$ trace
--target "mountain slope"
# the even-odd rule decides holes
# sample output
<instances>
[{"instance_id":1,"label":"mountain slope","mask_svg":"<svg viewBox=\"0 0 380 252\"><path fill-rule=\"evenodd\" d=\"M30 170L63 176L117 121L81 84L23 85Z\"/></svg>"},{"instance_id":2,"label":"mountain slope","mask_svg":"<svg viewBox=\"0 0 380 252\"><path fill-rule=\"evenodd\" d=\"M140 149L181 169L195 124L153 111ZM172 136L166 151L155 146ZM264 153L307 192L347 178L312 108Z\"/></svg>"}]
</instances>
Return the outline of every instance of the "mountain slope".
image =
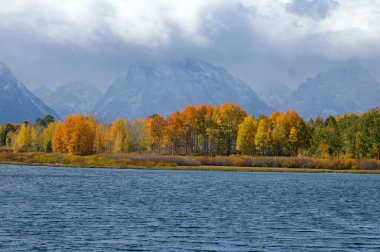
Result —
<instances>
[{"instance_id":1,"label":"mountain slope","mask_svg":"<svg viewBox=\"0 0 380 252\"><path fill-rule=\"evenodd\" d=\"M44 101L49 98L52 94L53 92L49 89L44 86L40 86L39 88L33 90L33 94L37 96L40 100Z\"/></svg>"},{"instance_id":2,"label":"mountain slope","mask_svg":"<svg viewBox=\"0 0 380 252\"><path fill-rule=\"evenodd\" d=\"M59 118L55 111L50 108L46 105L23 85L20 81L18 81L9 68L4 64L0 62L0 122L1 124L9 122L16 123L20 123L25 120L33 122L39 117L49 114L53 115L55 118Z\"/></svg>"},{"instance_id":3,"label":"mountain slope","mask_svg":"<svg viewBox=\"0 0 380 252\"><path fill-rule=\"evenodd\" d=\"M110 121L118 117L131 118L146 117L156 113L166 116L171 113L182 109L188 105L203 104L211 104L218 105L227 102L235 103L240 105L250 113L256 115L261 113L268 114L271 110L265 103L258 98L256 94L251 88L241 81L236 79L224 69L203 61L187 59L183 61L171 63L136 66L130 67L129 71L126 77L118 80L108 89L105 95L98 103L95 108L95 116L99 119L105 121Z\"/></svg>"},{"instance_id":4,"label":"mountain slope","mask_svg":"<svg viewBox=\"0 0 380 252\"><path fill-rule=\"evenodd\" d=\"M259 94L266 103L270 106L277 109L280 109L293 92L294 91L285 85L276 85L270 87L265 91Z\"/></svg>"},{"instance_id":5,"label":"mountain slope","mask_svg":"<svg viewBox=\"0 0 380 252\"><path fill-rule=\"evenodd\" d=\"M99 100L102 96L102 94L99 90L92 86L82 83L74 82L70 82L72 83L67 83L59 87L53 92L49 93L46 89L41 89L36 90L36 94L48 105L52 108L59 114L61 118L66 118L67 115L80 113L86 115L93 111L95 105Z\"/></svg>"},{"instance_id":6,"label":"mountain slope","mask_svg":"<svg viewBox=\"0 0 380 252\"><path fill-rule=\"evenodd\" d=\"M368 71L358 62L351 62L336 70L319 74L315 77L307 80L301 84L298 88L290 97L284 105L284 109L295 109L305 118L315 117L319 115L324 117L332 115L355 112L362 112L380 105L380 95L379 84L372 77Z\"/></svg>"}]
</instances>

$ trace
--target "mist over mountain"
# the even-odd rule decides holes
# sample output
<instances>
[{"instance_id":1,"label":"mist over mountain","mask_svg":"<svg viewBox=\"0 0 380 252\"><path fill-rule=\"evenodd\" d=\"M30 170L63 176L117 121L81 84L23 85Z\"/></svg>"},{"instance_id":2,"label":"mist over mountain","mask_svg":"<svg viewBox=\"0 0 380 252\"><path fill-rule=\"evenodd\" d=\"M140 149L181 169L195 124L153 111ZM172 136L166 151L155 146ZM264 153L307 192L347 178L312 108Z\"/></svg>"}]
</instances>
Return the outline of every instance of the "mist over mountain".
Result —
<instances>
[{"instance_id":1,"label":"mist over mountain","mask_svg":"<svg viewBox=\"0 0 380 252\"><path fill-rule=\"evenodd\" d=\"M374 79L363 65L356 61L350 61L350 62L336 69L319 74L313 78L309 78L299 86L284 104L282 109L294 109L301 115L306 118L321 116L325 117L331 115L336 115L346 113L350 113L363 112L380 105L380 94L379 83Z\"/></svg>"},{"instance_id":2,"label":"mist over mountain","mask_svg":"<svg viewBox=\"0 0 380 252\"><path fill-rule=\"evenodd\" d=\"M207 62L191 59L187 59L183 61L167 63L156 63L149 65L131 66L126 77L118 79L107 91L104 97L99 101L95 107L94 113L97 118L104 121L111 121L117 117L132 118L146 117L156 113L165 116L176 111L181 110L188 105L203 104L210 104L217 105L228 102L238 104L244 108L249 113L256 115L263 113L267 114L271 112L271 108L263 102L249 86L234 77L223 68L219 67Z\"/></svg>"},{"instance_id":3,"label":"mist over mountain","mask_svg":"<svg viewBox=\"0 0 380 252\"><path fill-rule=\"evenodd\" d=\"M288 99L293 92L293 90L287 86L285 85L278 85L274 86L271 86L264 91L259 93L259 96L270 106L277 109L281 109L283 105Z\"/></svg>"},{"instance_id":4,"label":"mist over mountain","mask_svg":"<svg viewBox=\"0 0 380 252\"><path fill-rule=\"evenodd\" d=\"M23 85L13 74L11 70L3 63L0 63L0 123L6 123L10 122L15 123L20 123L25 120L33 122L39 117L45 116L47 114L52 114L55 118L59 118L59 117L54 110L50 108L46 105Z\"/></svg>"},{"instance_id":5,"label":"mist over mountain","mask_svg":"<svg viewBox=\"0 0 380 252\"><path fill-rule=\"evenodd\" d=\"M192 59L188 59L178 62L158 63L130 67L127 75L114 82L108 89L104 95L93 86L77 82L67 83L52 91L43 86L31 92L19 81L5 64L0 63L0 123L11 122L33 121L37 118L51 113L55 118L64 118L68 115L80 113L85 114L94 113L99 120L109 122L118 117L127 118L144 118L156 113L165 116L176 111L181 110L188 105L207 104L219 105L223 103L230 102L241 105L248 113L255 115L272 113L271 107L282 110L293 109L306 119L313 117L362 112L372 108L380 106L380 86L363 65L354 60L332 70L320 73L314 77L306 80L291 94L291 89L285 86L270 88L259 96L247 85L234 77L223 68L204 61Z\"/></svg>"},{"instance_id":6,"label":"mist over mountain","mask_svg":"<svg viewBox=\"0 0 380 252\"><path fill-rule=\"evenodd\" d=\"M59 87L53 92L43 87L38 88L34 91L36 95L52 108L59 114L61 118L66 118L67 115L80 113L86 115L92 112L95 105L103 95L98 89L90 85L84 83L76 82L69 82Z\"/></svg>"},{"instance_id":7,"label":"mist over mountain","mask_svg":"<svg viewBox=\"0 0 380 252\"><path fill-rule=\"evenodd\" d=\"M43 101L46 99L48 99L52 94L54 92L44 86L40 86L39 88L33 90L33 93L39 98Z\"/></svg>"}]
</instances>

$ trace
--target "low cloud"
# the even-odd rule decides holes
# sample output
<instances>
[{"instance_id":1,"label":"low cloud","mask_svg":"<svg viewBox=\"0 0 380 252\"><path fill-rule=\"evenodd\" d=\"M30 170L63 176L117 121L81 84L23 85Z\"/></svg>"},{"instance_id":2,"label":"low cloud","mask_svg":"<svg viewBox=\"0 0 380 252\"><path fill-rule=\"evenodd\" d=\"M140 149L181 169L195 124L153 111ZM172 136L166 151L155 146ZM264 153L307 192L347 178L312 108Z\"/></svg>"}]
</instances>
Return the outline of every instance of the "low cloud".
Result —
<instances>
[{"instance_id":1,"label":"low cloud","mask_svg":"<svg viewBox=\"0 0 380 252\"><path fill-rule=\"evenodd\" d=\"M288 51L292 54L301 53L316 53L332 59L341 59L355 57L377 57L380 52L380 47L374 45L380 42L380 27L377 25L380 21L380 2L368 0L358 1L343 0L337 1L322 0L318 1L304 0L295 0L293 1L245 1L245 5L254 8L255 12L248 17L248 22L250 22L254 32L263 36L274 46L279 50Z\"/></svg>"},{"instance_id":2,"label":"low cloud","mask_svg":"<svg viewBox=\"0 0 380 252\"><path fill-rule=\"evenodd\" d=\"M310 40L315 40L323 46L328 46L334 49L346 49L355 53L363 51L353 47L365 48L380 41L379 29L380 16L378 12L380 8L380 3L369 0L358 1L346 0L296 0L292 1L240 0L233 1L221 0L201 1L203 0L183 1L164 0L160 1L118 0L68 0L64 1L40 0L3 0L0 4L0 31L13 31L45 42L74 45L85 47L93 46L104 41L113 40L133 46L140 46L150 48L156 48L169 46L174 42L173 38L178 38L199 46L223 43L222 41L214 41L212 35L204 27L211 30L223 27L228 34L230 24L225 22L216 15L219 10L230 10L237 6L244 7L243 11L237 11L235 15L246 15L246 25L252 25L252 33L264 36L271 42L281 47L297 46ZM311 41L312 51L315 46Z\"/></svg>"},{"instance_id":3,"label":"low cloud","mask_svg":"<svg viewBox=\"0 0 380 252\"><path fill-rule=\"evenodd\" d=\"M23 0L17 1L5 0L0 3L0 13L1 17L0 30L12 30L50 43L69 44L80 46L91 46L105 40L113 40L131 45L138 45L152 48L170 45L173 36L179 36L183 39L202 46L208 44L208 37L200 33L203 23L212 18L212 11L220 7L229 6L228 1L204 1L200 0L184 1L159 1L149 0L145 1L133 0L122 1L118 0L80 0L53 1L45 0Z\"/></svg>"},{"instance_id":4,"label":"low cloud","mask_svg":"<svg viewBox=\"0 0 380 252\"><path fill-rule=\"evenodd\" d=\"M333 0L294 0L294 1L290 3L287 5L287 9L291 12L301 16L306 16L315 19L322 19L327 17L331 12L333 10L339 5L337 1Z\"/></svg>"},{"instance_id":5,"label":"low cloud","mask_svg":"<svg viewBox=\"0 0 380 252\"><path fill-rule=\"evenodd\" d=\"M0 5L0 60L7 62L24 81L35 85L54 85L51 80L58 83L81 78L81 73L85 73L83 79L87 82L92 82L99 86L109 85L117 75L125 74L128 65L158 59L172 60L187 57L199 57L225 66L240 78L258 88L277 83L289 83L298 81L327 63L354 58L376 62L380 54L380 2L372 0L279 0L275 1L261 0L145 0L67 0L63 1L45 0L1 0Z\"/></svg>"}]
</instances>

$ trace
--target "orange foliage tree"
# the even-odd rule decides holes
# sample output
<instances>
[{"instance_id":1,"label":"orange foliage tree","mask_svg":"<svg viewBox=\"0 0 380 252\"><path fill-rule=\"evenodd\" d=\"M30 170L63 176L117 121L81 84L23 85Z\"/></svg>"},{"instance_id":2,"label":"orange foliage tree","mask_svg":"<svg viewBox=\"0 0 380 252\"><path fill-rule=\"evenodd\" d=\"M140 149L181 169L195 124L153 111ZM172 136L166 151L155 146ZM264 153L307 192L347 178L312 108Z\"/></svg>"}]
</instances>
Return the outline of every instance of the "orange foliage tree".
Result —
<instances>
[{"instance_id":1,"label":"orange foliage tree","mask_svg":"<svg viewBox=\"0 0 380 252\"><path fill-rule=\"evenodd\" d=\"M175 154L174 153L178 155L180 151L181 141L183 138L185 134L184 126L184 122L182 114L179 111L168 116L166 125L165 126L165 133L167 137L167 142L170 149L171 154Z\"/></svg>"},{"instance_id":2,"label":"orange foliage tree","mask_svg":"<svg viewBox=\"0 0 380 252\"><path fill-rule=\"evenodd\" d=\"M155 115L146 119L137 119L131 124L129 120L119 119L111 124L97 123L92 116L87 117L80 115L69 116L64 122L47 120L43 124L39 118L33 125L26 122L20 125L12 124L0 125L0 144L2 148L12 148L16 152L21 151L25 152L36 151L70 153L77 155L117 152L117 153L154 151L160 154L184 155L182 154L226 155L237 153L256 155L272 155L291 156L306 155L322 157L380 158L380 109L374 109L365 113L344 115L335 117L331 116L326 119L321 118L311 119L307 124L294 110L289 110L283 113L275 111L268 117L261 115L256 118L248 116L244 110L237 105L227 103L219 106L207 105L191 105L178 112L173 113L165 119L159 115Z\"/></svg>"},{"instance_id":3,"label":"orange foliage tree","mask_svg":"<svg viewBox=\"0 0 380 252\"><path fill-rule=\"evenodd\" d=\"M165 119L161 116L156 114L148 118L144 123L146 133L145 140L147 144L149 152L156 150L159 155L161 153L161 149L164 141L165 133L165 127L166 123Z\"/></svg>"},{"instance_id":4,"label":"orange foliage tree","mask_svg":"<svg viewBox=\"0 0 380 252\"><path fill-rule=\"evenodd\" d=\"M87 117L80 115L75 115L73 116L68 116L65 122L57 125L57 128L53 135L53 151L57 152L68 153L76 155L83 155L92 154L94 150L94 141L96 133L96 122L93 116Z\"/></svg>"}]
</instances>

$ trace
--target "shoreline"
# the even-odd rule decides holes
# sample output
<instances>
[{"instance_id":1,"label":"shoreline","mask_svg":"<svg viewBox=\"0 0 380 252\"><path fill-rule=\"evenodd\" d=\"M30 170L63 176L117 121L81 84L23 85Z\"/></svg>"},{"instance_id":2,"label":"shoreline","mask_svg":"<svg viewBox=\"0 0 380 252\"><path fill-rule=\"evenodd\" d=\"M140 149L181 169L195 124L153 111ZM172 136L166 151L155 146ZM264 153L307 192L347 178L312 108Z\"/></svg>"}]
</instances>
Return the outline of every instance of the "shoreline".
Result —
<instances>
[{"instance_id":1,"label":"shoreline","mask_svg":"<svg viewBox=\"0 0 380 252\"><path fill-rule=\"evenodd\" d=\"M301 158L256 157L232 156L228 157L220 156L215 157L199 156L160 156L109 154L97 154L86 156L78 156L70 154L30 152L20 153L4 152L0 154L0 164L27 166L65 167L70 168L94 168L117 169L164 170L193 171L213 171L236 172L281 172L304 173L340 173L363 174L380 174L380 161L374 160L361 161L357 160L333 159L329 160L325 159ZM361 162L368 165L360 166Z\"/></svg>"},{"instance_id":2,"label":"shoreline","mask_svg":"<svg viewBox=\"0 0 380 252\"><path fill-rule=\"evenodd\" d=\"M343 169L326 169L306 168L302 168L260 167L250 167L228 166L150 166L152 167L144 166L138 166L134 165L130 166L114 166L92 165L63 164L61 163L37 163L15 162L8 162L0 161L0 165L28 166L52 167L65 168L105 169L119 169L142 170L155 170L178 171L200 171L223 172L247 172L290 173L334 173L357 174L367 174L380 175L380 170L365 170Z\"/></svg>"}]
</instances>

